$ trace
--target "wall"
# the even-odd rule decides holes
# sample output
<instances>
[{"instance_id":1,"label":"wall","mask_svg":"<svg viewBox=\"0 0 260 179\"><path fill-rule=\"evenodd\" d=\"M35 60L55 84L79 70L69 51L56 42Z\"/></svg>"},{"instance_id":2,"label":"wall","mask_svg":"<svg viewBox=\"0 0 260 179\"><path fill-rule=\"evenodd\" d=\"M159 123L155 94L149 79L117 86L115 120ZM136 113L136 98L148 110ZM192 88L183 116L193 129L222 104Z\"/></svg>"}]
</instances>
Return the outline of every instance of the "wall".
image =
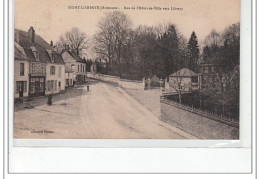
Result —
<instances>
[{"instance_id":1,"label":"wall","mask_svg":"<svg viewBox=\"0 0 260 179\"><path fill-rule=\"evenodd\" d=\"M26 97L28 96L29 88L29 63L28 61L18 60L16 59L14 62L14 96L15 98L19 98L19 93L16 93L16 81L26 81L27 87L27 91L23 93L23 96ZM24 76L20 76L20 63L24 63Z\"/></svg>"},{"instance_id":2,"label":"wall","mask_svg":"<svg viewBox=\"0 0 260 179\"><path fill-rule=\"evenodd\" d=\"M118 84L119 84L120 77L108 75L105 75L101 74L100 76L100 80L111 82Z\"/></svg>"},{"instance_id":3,"label":"wall","mask_svg":"<svg viewBox=\"0 0 260 179\"><path fill-rule=\"evenodd\" d=\"M144 85L143 81L129 80L124 79L120 79L120 77L108 75L103 75L103 74L87 72L87 77L90 78L97 79L105 81L112 82L117 84L123 88L136 89L140 89L144 90Z\"/></svg>"},{"instance_id":4,"label":"wall","mask_svg":"<svg viewBox=\"0 0 260 179\"><path fill-rule=\"evenodd\" d=\"M123 87L121 88L135 89L139 89L144 90L144 85L146 85L142 82L144 81L136 81L130 80L120 79L119 84L119 86Z\"/></svg>"},{"instance_id":5,"label":"wall","mask_svg":"<svg viewBox=\"0 0 260 179\"><path fill-rule=\"evenodd\" d=\"M65 90L65 65L62 64L48 63L46 67L46 81L45 86L47 90L47 81L50 80L56 80L57 82L57 90L55 91L47 91L46 89L45 94L56 93L58 93L63 90ZM55 66L55 74L50 74L50 68L51 66ZM58 86L60 81L61 83L60 91ZM59 66L61 68L60 77L59 74Z\"/></svg>"},{"instance_id":6,"label":"wall","mask_svg":"<svg viewBox=\"0 0 260 179\"><path fill-rule=\"evenodd\" d=\"M206 117L204 116L193 113L186 110L181 109L180 107L176 107L166 103L165 102L164 100L161 100L161 118L159 118L167 123L168 123L177 127L182 130L187 132L201 139L239 139L239 128L228 125L217 121Z\"/></svg>"}]
</instances>

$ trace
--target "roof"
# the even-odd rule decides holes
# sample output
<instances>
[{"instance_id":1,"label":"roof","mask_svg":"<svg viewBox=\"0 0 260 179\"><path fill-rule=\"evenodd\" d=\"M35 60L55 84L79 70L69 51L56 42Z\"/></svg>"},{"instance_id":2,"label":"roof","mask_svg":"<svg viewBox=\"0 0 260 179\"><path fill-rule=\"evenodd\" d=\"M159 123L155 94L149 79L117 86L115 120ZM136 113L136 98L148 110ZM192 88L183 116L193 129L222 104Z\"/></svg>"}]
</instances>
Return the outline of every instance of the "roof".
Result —
<instances>
[{"instance_id":1,"label":"roof","mask_svg":"<svg viewBox=\"0 0 260 179\"><path fill-rule=\"evenodd\" d=\"M59 53L54 52L53 55L54 59L54 63L65 64L64 60L63 59L61 54Z\"/></svg>"},{"instance_id":2,"label":"roof","mask_svg":"<svg viewBox=\"0 0 260 179\"><path fill-rule=\"evenodd\" d=\"M62 53L62 54L67 52L76 62L86 63L85 62L81 57L74 53L70 51L63 50Z\"/></svg>"},{"instance_id":3,"label":"roof","mask_svg":"<svg viewBox=\"0 0 260 179\"><path fill-rule=\"evenodd\" d=\"M14 49L15 53L14 54L15 59L17 59L28 60L28 59L24 53L23 55L23 51L22 53L15 45Z\"/></svg>"},{"instance_id":4,"label":"roof","mask_svg":"<svg viewBox=\"0 0 260 179\"><path fill-rule=\"evenodd\" d=\"M32 50L31 49L23 48L26 55L30 61L35 62L36 62L36 59L34 55L33 54Z\"/></svg>"},{"instance_id":5,"label":"roof","mask_svg":"<svg viewBox=\"0 0 260 179\"><path fill-rule=\"evenodd\" d=\"M36 59L31 48L31 47L35 47L37 51L38 53L39 51L39 62L46 63L51 63L65 64L62 57L60 53L54 51L54 48L49 44L41 37L40 36L35 34L34 43L32 43L30 39L28 37L28 32L23 31L18 29L15 29L15 42L19 44L24 50L25 54L31 62L36 62ZM52 63L51 58L52 54L53 54L54 61ZM51 54L49 54L48 51L50 51L53 53Z\"/></svg>"},{"instance_id":6,"label":"roof","mask_svg":"<svg viewBox=\"0 0 260 179\"><path fill-rule=\"evenodd\" d=\"M41 37L39 35L35 34L35 37L34 42L36 43L32 43L30 39L28 37L28 32L23 31L18 29L15 29L15 41L21 46L25 48L30 48L31 46L35 46L37 50L54 50L52 46Z\"/></svg>"},{"instance_id":7,"label":"roof","mask_svg":"<svg viewBox=\"0 0 260 179\"><path fill-rule=\"evenodd\" d=\"M178 76L187 77L197 76L197 74L191 70L187 68L184 68L170 75L170 77Z\"/></svg>"}]
</instances>

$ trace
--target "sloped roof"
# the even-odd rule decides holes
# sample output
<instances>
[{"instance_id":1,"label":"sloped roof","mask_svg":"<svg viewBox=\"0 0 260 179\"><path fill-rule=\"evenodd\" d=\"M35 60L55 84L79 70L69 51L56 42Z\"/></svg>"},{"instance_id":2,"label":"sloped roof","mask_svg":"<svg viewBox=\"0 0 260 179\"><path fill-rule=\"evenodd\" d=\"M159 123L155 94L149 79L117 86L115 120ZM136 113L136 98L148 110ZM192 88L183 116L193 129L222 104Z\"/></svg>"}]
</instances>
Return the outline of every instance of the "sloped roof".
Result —
<instances>
[{"instance_id":1,"label":"sloped roof","mask_svg":"<svg viewBox=\"0 0 260 179\"><path fill-rule=\"evenodd\" d=\"M62 54L67 52L76 62L79 62L84 63L85 62L81 57L74 53L70 51L63 50L62 53Z\"/></svg>"},{"instance_id":2,"label":"sloped roof","mask_svg":"<svg viewBox=\"0 0 260 179\"><path fill-rule=\"evenodd\" d=\"M23 54L15 45L14 50L15 54L14 55L15 59L17 59L28 60L28 59L25 54Z\"/></svg>"},{"instance_id":3,"label":"sloped roof","mask_svg":"<svg viewBox=\"0 0 260 179\"><path fill-rule=\"evenodd\" d=\"M197 76L197 74L191 70L187 68L184 68L170 75L170 77L174 77L178 76L187 77Z\"/></svg>"},{"instance_id":4,"label":"sloped roof","mask_svg":"<svg viewBox=\"0 0 260 179\"><path fill-rule=\"evenodd\" d=\"M59 53L54 52L53 54L54 58L54 63L65 64L64 60L63 59L61 54Z\"/></svg>"},{"instance_id":5,"label":"sloped roof","mask_svg":"<svg viewBox=\"0 0 260 179\"><path fill-rule=\"evenodd\" d=\"M25 48L23 48L26 55L30 61L35 62L36 62L36 59L31 49Z\"/></svg>"},{"instance_id":6,"label":"sloped roof","mask_svg":"<svg viewBox=\"0 0 260 179\"><path fill-rule=\"evenodd\" d=\"M51 47L49 43L46 42L43 38L36 34L35 35L34 43L30 42L32 41L28 38L28 32L23 31L18 29L15 29L15 41L21 46L25 48L30 48L31 46L35 46L37 50L54 50L53 47Z\"/></svg>"},{"instance_id":7,"label":"sloped roof","mask_svg":"<svg viewBox=\"0 0 260 179\"><path fill-rule=\"evenodd\" d=\"M28 37L28 32L23 31L18 29L15 29L15 42L19 44L22 48L23 46L26 55L31 61L36 62L36 59L32 51L31 47L35 47L37 51L38 53L39 51L39 61L43 63L54 63L65 64L61 55L57 52L55 52L53 47L49 44L41 37L40 36L35 34L35 36L34 43L32 43L30 39ZM51 61L51 58L49 54L46 50L48 50L52 51L54 59L54 62Z\"/></svg>"}]
</instances>

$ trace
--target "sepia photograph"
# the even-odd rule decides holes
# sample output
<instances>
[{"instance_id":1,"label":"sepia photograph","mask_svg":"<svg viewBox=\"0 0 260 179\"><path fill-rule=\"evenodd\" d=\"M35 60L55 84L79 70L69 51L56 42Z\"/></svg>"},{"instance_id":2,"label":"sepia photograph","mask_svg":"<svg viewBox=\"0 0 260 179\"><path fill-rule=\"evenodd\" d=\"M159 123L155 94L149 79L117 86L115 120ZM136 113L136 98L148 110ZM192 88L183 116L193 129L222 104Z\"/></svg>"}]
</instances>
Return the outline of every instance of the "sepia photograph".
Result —
<instances>
[{"instance_id":1,"label":"sepia photograph","mask_svg":"<svg viewBox=\"0 0 260 179\"><path fill-rule=\"evenodd\" d=\"M13 36L14 40L13 79L13 89L9 91L13 94L13 139L135 139L240 140L240 0L220 0L216 1L206 0L127 1L53 0L14 0L14 23Z\"/></svg>"}]
</instances>

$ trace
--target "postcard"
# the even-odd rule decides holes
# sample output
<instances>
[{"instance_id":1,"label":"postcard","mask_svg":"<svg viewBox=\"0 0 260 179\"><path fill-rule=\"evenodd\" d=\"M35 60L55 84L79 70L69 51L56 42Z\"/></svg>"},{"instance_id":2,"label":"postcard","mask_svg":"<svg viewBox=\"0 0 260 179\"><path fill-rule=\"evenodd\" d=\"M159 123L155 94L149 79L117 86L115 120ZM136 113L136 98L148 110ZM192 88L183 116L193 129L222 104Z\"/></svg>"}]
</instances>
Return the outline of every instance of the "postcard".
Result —
<instances>
[{"instance_id":1,"label":"postcard","mask_svg":"<svg viewBox=\"0 0 260 179\"><path fill-rule=\"evenodd\" d=\"M13 139L134 139L205 140L240 140L240 0L206 1L202 0L168 1L118 1L58 0L15 0L14 19L14 26L13 95L14 110L13 115Z\"/></svg>"}]
</instances>

